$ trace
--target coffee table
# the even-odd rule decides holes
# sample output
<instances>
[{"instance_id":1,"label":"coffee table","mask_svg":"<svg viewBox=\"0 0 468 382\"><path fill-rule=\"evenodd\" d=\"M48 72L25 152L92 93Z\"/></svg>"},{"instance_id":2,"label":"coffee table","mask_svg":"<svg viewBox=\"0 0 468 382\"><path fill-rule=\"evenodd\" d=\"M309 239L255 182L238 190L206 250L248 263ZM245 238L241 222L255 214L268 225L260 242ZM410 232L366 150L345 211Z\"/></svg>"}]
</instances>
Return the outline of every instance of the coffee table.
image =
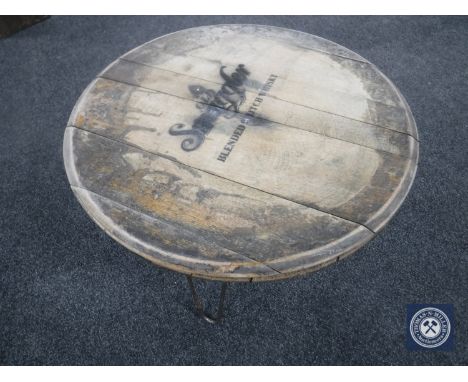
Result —
<instances>
[{"instance_id":1,"label":"coffee table","mask_svg":"<svg viewBox=\"0 0 468 382\"><path fill-rule=\"evenodd\" d=\"M221 319L227 282L279 280L317 270L352 254L375 236L398 210L409 190L415 176L418 158L418 132L409 107L400 92L375 66L354 52L327 40L301 32L269 26L249 25L215 25L184 30L155 39L120 57L94 79L80 97L68 121L63 146L66 172L74 194L89 215L107 234L132 251L158 265L187 275L197 313L211 323ZM223 281L217 315L206 314L191 277Z\"/></svg>"}]
</instances>

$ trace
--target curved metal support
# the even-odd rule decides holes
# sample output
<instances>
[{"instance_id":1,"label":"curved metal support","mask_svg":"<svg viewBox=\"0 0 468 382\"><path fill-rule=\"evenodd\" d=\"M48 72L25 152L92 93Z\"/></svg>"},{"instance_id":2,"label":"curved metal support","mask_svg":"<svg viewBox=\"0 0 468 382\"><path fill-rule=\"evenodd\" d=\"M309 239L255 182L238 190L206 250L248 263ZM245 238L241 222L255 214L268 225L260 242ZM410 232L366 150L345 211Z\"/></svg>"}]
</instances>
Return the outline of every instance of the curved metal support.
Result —
<instances>
[{"instance_id":1,"label":"curved metal support","mask_svg":"<svg viewBox=\"0 0 468 382\"><path fill-rule=\"evenodd\" d=\"M216 315L212 315L205 312L203 303L201 299L197 293L193 283L192 275L188 276L187 274L187 279L192 295L197 315L204 319L208 322L212 324L218 323L222 320L224 312L224 303L227 286L227 282L223 282L221 288L220 297L218 305L218 309Z\"/></svg>"}]
</instances>

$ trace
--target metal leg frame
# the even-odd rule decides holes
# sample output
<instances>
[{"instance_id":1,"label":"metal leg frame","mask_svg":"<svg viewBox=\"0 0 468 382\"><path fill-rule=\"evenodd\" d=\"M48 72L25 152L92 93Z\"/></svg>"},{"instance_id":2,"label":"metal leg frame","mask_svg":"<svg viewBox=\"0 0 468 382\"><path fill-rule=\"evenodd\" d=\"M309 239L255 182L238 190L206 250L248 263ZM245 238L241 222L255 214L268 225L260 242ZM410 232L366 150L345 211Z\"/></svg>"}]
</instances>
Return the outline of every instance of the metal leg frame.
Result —
<instances>
[{"instance_id":1,"label":"metal leg frame","mask_svg":"<svg viewBox=\"0 0 468 382\"><path fill-rule=\"evenodd\" d=\"M199 316L208 322L212 324L219 323L223 319L224 311L224 303L227 286L227 282L223 282L221 288L220 296L217 313L214 315L205 312L204 305L199 295L198 295L194 286L192 276L186 276L192 294L193 300L197 315Z\"/></svg>"}]
</instances>

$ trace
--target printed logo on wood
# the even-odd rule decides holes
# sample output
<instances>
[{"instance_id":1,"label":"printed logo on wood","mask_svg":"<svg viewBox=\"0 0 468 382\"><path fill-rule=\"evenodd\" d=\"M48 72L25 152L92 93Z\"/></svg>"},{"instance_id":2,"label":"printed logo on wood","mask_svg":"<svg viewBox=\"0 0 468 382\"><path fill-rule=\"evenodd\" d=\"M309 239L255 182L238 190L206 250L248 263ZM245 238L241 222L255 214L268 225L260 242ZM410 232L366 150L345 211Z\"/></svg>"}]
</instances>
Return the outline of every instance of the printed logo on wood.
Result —
<instances>
[{"instance_id":1,"label":"printed logo on wood","mask_svg":"<svg viewBox=\"0 0 468 382\"><path fill-rule=\"evenodd\" d=\"M181 148L186 151L192 151L198 148L204 141L206 135L213 129L215 121L221 116L225 118L231 118L239 112L239 107L244 103L246 98L245 94L246 92L244 84L250 74L245 65L239 64L234 72L229 75L225 72L226 65L220 68L220 75L225 81L220 90L216 92L212 89L208 89L200 85L193 85L189 86L189 90L196 101L198 101L197 106L203 112L200 116L194 120L191 128L187 128L183 123L177 123L170 127L169 134L176 136L182 135L187 136L181 143Z\"/></svg>"}]
</instances>

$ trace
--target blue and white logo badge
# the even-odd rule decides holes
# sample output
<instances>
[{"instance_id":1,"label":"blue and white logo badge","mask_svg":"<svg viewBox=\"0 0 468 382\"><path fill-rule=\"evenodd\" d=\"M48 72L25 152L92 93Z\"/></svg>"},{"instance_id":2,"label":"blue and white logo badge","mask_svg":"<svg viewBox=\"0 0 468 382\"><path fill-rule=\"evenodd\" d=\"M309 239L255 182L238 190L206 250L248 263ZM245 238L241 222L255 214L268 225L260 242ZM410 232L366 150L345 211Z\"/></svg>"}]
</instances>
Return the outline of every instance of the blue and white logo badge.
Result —
<instances>
[{"instance_id":1,"label":"blue and white logo badge","mask_svg":"<svg viewBox=\"0 0 468 382\"><path fill-rule=\"evenodd\" d=\"M419 307L410 305L408 308L408 318L411 318L409 324L409 332L414 343L409 347L415 349L414 345L418 345L424 348L429 349L440 348L440 350L449 350L448 345L452 346L452 341L446 343L450 338L451 340L452 326L449 316L453 316L451 306L447 315L440 307L440 305L434 306ZM447 309L447 304L442 307Z\"/></svg>"}]
</instances>

